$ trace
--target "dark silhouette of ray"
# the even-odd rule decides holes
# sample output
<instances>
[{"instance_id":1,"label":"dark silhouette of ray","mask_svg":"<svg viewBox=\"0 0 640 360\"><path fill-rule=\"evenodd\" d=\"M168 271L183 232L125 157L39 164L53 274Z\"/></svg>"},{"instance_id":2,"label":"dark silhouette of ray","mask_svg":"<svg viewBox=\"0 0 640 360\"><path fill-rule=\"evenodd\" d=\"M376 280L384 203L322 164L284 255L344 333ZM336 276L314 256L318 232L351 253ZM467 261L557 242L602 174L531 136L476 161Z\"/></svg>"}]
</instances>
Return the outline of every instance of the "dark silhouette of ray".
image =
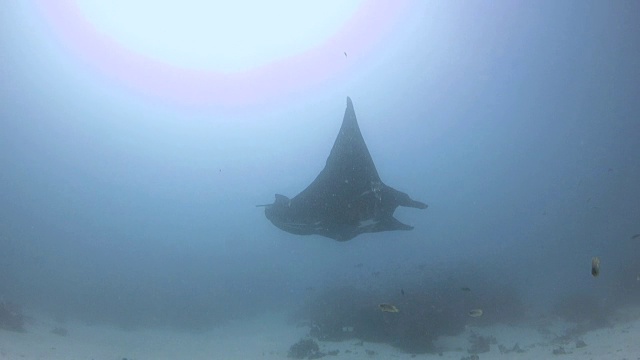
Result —
<instances>
[{"instance_id":1,"label":"dark silhouette of ray","mask_svg":"<svg viewBox=\"0 0 640 360\"><path fill-rule=\"evenodd\" d=\"M407 194L384 184L380 178L359 128L351 99L347 97L347 107L341 128L323 170L308 187L292 199L276 193L274 204L265 205L265 215L274 225L287 232L303 235L316 234L340 241L347 241L363 233L399 230L410 230L414 227L402 223L392 216L398 206L411 207L421 209L427 208L426 204L411 199Z\"/></svg>"}]
</instances>

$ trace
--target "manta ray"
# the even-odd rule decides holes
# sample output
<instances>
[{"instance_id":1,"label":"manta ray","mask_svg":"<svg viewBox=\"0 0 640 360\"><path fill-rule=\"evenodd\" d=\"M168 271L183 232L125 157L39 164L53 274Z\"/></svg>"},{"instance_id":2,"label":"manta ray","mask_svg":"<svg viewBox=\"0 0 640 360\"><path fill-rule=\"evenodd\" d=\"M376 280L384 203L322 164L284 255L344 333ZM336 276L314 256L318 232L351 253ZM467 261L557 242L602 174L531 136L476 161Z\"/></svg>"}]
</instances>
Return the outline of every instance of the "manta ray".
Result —
<instances>
[{"instance_id":1,"label":"manta ray","mask_svg":"<svg viewBox=\"0 0 640 360\"><path fill-rule=\"evenodd\" d=\"M280 194L275 194L275 203L265 205L265 216L277 227L292 234L305 235L316 234L340 241L347 241L361 234L397 230L410 230L414 227L402 223L392 215L398 206L411 207L421 209L427 208L426 204L412 199L405 193L397 190L383 183L379 176L374 163L360 131L351 99L347 96L347 106L341 127L324 168L309 186L292 199Z\"/></svg>"}]
</instances>

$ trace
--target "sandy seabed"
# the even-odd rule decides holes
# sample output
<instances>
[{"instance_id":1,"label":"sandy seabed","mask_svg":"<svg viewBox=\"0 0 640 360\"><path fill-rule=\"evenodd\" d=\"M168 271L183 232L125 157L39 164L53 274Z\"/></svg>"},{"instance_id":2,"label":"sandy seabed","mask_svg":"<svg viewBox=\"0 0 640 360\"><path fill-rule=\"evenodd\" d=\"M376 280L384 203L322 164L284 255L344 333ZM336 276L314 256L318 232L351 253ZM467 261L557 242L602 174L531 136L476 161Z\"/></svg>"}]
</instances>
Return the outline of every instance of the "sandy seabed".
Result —
<instances>
[{"instance_id":1,"label":"sandy seabed","mask_svg":"<svg viewBox=\"0 0 640 360\"><path fill-rule=\"evenodd\" d=\"M297 327L287 320L285 315L273 315L228 323L213 330L200 333L178 332L166 329L126 330L115 327L68 322L61 324L51 320L31 320L27 332L22 333L0 330L0 359L132 360L165 359L286 359L290 347L308 334L308 327ZM577 336L562 337L572 325L559 321L551 321L533 326L511 326L469 327L459 336L440 338L436 344L443 350L441 354L412 354L404 353L388 345L351 340L340 342L318 342L323 353L338 350L337 355L326 355L323 359L473 359L467 350L470 346L470 338L473 334L494 339L489 351L477 354L477 359L597 359L640 360L640 308L629 308L620 311L615 322L611 326L590 331ZM55 328L65 328L68 332L65 336L50 332ZM512 351L517 343L520 352Z\"/></svg>"}]
</instances>

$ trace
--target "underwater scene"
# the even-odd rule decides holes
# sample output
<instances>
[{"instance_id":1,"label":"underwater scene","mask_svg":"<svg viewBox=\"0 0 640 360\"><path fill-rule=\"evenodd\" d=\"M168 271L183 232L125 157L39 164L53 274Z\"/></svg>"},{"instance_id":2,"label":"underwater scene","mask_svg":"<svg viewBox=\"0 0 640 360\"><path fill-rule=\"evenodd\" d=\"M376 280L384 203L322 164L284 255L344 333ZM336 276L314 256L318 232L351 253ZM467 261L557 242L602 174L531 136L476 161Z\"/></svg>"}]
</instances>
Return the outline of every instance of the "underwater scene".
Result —
<instances>
[{"instance_id":1,"label":"underwater scene","mask_svg":"<svg viewBox=\"0 0 640 360\"><path fill-rule=\"evenodd\" d=\"M392 0L263 1L33 0L0 3L0 359L142 360L147 359L442 359L465 360L514 359L640 359L640 1L432 1Z\"/></svg>"}]
</instances>

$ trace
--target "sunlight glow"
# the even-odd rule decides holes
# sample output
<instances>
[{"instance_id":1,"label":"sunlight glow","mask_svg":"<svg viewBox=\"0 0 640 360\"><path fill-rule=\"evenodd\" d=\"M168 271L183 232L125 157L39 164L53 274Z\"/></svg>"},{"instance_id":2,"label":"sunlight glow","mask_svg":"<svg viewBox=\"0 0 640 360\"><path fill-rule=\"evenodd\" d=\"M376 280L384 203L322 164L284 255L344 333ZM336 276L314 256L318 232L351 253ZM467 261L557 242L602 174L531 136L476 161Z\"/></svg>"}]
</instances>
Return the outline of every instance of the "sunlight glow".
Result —
<instances>
[{"instance_id":1,"label":"sunlight glow","mask_svg":"<svg viewBox=\"0 0 640 360\"><path fill-rule=\"evenodd\" d=\"M241 71L306 51L319 45L337 31L356 11L361 1L355 0L329 0L313 2L293 0L257 1L253 0L219 1L183 0L178 2L147 0L130 1L124 0L79 0L75 3L88 21L100 32L116 41L129 50L148 57L183 68L229 72Z\"/></svg>"},{"instance_id":2,"label":"sunlight glow","mask_svg":"<svg viewBox=\"0 0 640 360\"><path fill-rule=\"evenodd\" d=\"M103 80L116 86L120 84L144 94L191 104L218 104L226 106L272 101L335 81L344 84L344 75L365 67L384 53L394 27L411 7L405 1L385 0L328 0L321 2L302 2L291 0L225 2L197 0L174 2L139 0L133 2L89 0L39 0L38 10L55 40L49 43L76 64L68 63L74 67L88 65L87 70L95 70Z\"/></svg>"}]
</instances>

